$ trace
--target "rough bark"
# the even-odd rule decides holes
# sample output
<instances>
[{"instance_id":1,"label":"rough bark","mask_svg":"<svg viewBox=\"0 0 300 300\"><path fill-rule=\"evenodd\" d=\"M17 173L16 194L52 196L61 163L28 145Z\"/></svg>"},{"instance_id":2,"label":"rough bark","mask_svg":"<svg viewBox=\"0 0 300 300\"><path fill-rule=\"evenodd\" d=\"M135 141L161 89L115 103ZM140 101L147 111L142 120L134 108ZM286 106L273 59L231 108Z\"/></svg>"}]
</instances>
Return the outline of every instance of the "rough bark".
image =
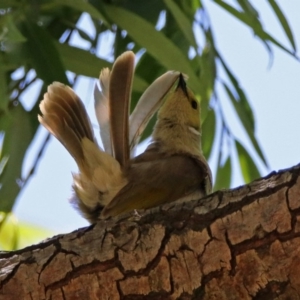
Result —
<instances>
[{"instance_id":1,"label":"rough bark","mask_svg":"<svg viewBox=\"0 0 300 300\"><path fill-rule=\"evenodd\" d=\"M168 299L300 299L300 166L273 174L249 184L232 190L219 191L201 200L183 203L173 203L137 214L108 221L101 221L92 226L80 229L69 234L57 236L41 243L15 252L1 253L0 260L0 299Z\"/></svg>"}]
</instances>

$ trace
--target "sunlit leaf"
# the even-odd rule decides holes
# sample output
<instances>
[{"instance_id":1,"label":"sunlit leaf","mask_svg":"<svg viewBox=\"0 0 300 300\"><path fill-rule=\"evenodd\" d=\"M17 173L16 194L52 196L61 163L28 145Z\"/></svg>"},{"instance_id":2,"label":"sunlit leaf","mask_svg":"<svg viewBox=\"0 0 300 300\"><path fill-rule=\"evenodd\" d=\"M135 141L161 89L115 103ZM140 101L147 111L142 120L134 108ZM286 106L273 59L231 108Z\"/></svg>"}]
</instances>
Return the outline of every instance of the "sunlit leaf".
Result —
<instances>
[{"instance_id":1,"label":"sunlit leaf","mask_svg":"<svg viewBox=\"0 0 300 300\"><path fill-rule=\"evenodd\" d=\"M244 180L247 183L251 182L251 181L260 177L260 174L257 168L255 163L252 158L247 151L242 145L242 144L237 141L236 140L236 144L240 166Z\"/></svg>"},{"instance_id":2,"label":"sunlit leaf","mask_svg":"<svg viewBox=\"0 0 300 300\"><path fill-rule=\"evenodd\" d=\"M16 250L17 248L18 240L19 236L17 226L17 220L15 216L11 213L7 213L3 212L0 211L0 250L4 251L3 250L7 251L12 250Z\"/></svg>"},{"instance_id":3,"label":"sunlit leaf","mask_svg":"<svg viewBox=\"0 0 300 300\"><path fill-rule=\"evenodd\" d=\"M6 214L5 219L1 225L0 230L0 250L10 251L23 248L39 242L54 235L54 232L36 225L30 224L25 222L19 221L13 213L8 213L10 214ZM1 211L0 214L3 217L5 214Z\"/></svg>"}]
</instances>

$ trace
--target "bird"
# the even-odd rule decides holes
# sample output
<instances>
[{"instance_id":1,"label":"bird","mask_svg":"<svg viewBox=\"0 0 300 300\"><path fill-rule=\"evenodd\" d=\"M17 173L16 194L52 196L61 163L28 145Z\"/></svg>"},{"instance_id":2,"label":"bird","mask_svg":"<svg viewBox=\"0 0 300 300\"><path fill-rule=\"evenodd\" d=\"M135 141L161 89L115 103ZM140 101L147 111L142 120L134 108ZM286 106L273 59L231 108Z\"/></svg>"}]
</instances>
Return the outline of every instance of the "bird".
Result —
<instances>
[{"instance_id":1,"label":"bird","mask_svg":"<svg viewBox=\"0 0 300 300\"><path fill-rule=\"evenodd\" d=\"M100 88L96 86L94 92L96 116L100 127L100 134L103 146L99 146L93 132L91 122L82 101L71 88L59 82L55 82L49 86L40 105L41 113L38 117L39 122L53 135L59 140L75 160L78 166L79 172L73 175L73 185L74 195L71 202L90 223L94 223L100 219L106 219L135 210L146 209L174 201L183 200L197 200L211 193L212 187L212 177L210 168L202 152L201 140L200 104L186 83L186 76L177 71L168 71L153 82L143 94L133 112L129 117L129 112L135 57L133 52L127 51L116 59L111 71L107 67L100 72L99 82ZM144 152L134 157L133 152L145 127L150 119L157 111L157 120L151 136L151 142Z\"/></svg>"}]
</instances>

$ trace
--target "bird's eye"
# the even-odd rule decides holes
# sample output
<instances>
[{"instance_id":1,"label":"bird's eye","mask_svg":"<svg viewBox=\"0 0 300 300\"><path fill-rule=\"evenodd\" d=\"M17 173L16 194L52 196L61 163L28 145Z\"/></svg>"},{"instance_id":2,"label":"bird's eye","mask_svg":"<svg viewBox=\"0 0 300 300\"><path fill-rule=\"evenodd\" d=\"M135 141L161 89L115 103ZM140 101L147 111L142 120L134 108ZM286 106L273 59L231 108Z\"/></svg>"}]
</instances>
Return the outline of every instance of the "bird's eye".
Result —
<instances>
[{"instance_id":1,"label":"bird's eye","mask_svg":"<svg viewBox=\"0 0 300 300\"><path fill-rule=\"evenodd\" d=\"M191 101L191 105L193 109L197 109L198 105L197 101L193 100Z\"/></svg>"}]
</instances>

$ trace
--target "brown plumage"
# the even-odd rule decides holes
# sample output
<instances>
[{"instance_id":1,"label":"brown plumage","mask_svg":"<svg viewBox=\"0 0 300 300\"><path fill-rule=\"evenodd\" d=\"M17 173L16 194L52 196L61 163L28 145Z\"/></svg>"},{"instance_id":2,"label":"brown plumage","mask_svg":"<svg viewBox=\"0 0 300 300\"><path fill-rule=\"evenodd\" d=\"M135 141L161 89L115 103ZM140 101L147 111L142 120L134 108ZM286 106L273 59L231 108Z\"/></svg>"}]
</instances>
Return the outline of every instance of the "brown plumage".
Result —
<instances>
[{"instance_id":1,"label":"brown plumage","mask_svg":"<svg viewBox=\"0 0 300 300\"><path fill-rule=\"evenodd\" d=\"M129 107L131 95L131 88L134 69L134 54L131 52L126 52L118 58L118 63L114 64L110 78L109 94L110 104L110 126L114 156L121 165L123 167L127 166L130 154L129 147Z\"/></svg>"},{"instance_id":2,"label":"brown plumage","mask_svg":"<svg viewBox=\"0 0 300 300\"><path fill-rule=\"evenodd\" d=\"M163 105L158 113L158 119L152 137L152 142L148 147L145 152L135 158L129 159L128 114L134 59L134 55L126 53L116 61L110 75L109 90L109 108L111 121L110 126L113 156L100 149L94 139L89 119L81 101L71 89L59 83L55 83L49 86L41 105L42 116L38 119L54 136L58 138L74 158L79 168L79 173L74 176L74 186L75 196L73 201L87 219L93 223L100 218L107 218L136 209L144 209L168 202L183 199L199 199L211 191L211 172L201 151L200 118L200 106L191 91L187 88L183 76L176 75L178 82L175 89L170 90ZM152 110L151 114L155 113L155 103L159 103L158 99L152 99L154 105L149 105ZM149 113L142 111L143 116L149 118ZM167 93L161 90L158 97ZM169 84L171 76L164 80ZM135 128L140 128L143 122L138 124ZM166 92L171 87L166 86ZM155 84L150 90L155 89Z\"/></svg>"}]
</instances>

